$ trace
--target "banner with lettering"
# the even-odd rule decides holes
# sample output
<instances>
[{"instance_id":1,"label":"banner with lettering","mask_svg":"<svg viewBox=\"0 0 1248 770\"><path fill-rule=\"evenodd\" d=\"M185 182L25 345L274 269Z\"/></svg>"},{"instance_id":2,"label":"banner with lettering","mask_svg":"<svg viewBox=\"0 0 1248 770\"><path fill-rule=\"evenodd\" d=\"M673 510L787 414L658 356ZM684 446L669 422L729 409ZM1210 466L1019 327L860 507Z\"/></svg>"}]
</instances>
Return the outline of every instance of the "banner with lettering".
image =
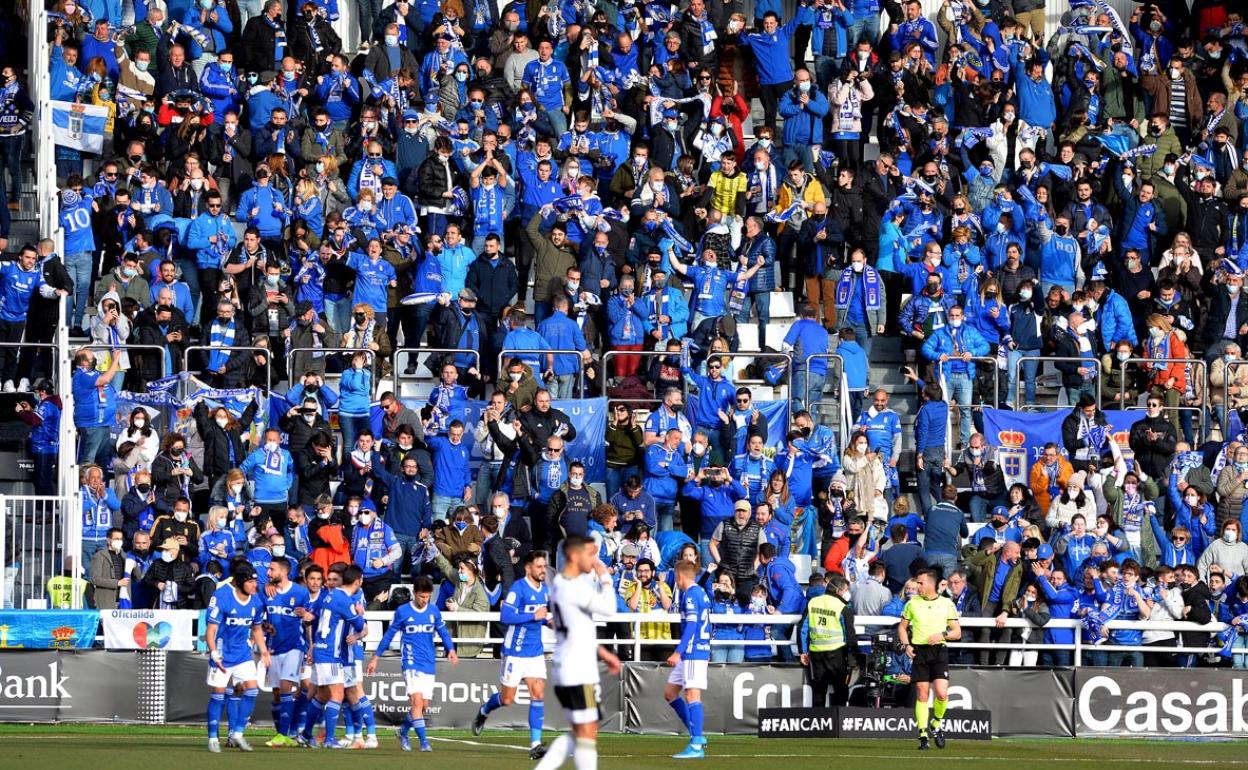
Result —
<instances>
[{"instance_id":1,"label":"banner with lettering","mask_svg":"<svg viewBox=\"0 0 1248 770\"><path fill-rule=\"evenodd\" d=\"M1028 483L1032 464L1040 457L1046 443L1055 441L1064 457L1066 453L1062 443L1062 423L1071 412L1064 410L1051 410L1040 412L1029 412L983 408L984 432L988 444L997 447L997 457L1007 483ZM1143 410L1106 410L1104 413L1111 429L1111 437L1129 462L1134 454L1127 443L1132 425L1145 416Z\"/></svg>"},{"instance_id":2,"label":"banner with lettering","mask_svg":"<svg viewBox=\"0 0 1248 770\"><path fill-rule=\"evenodd\" d=\"M142 609L138 610L111 610L102 612L106 650L156 649L193 651L195 640L193 630L194 622L199 613L194 610L159 610Z\"/></svg>"}]
</instances>

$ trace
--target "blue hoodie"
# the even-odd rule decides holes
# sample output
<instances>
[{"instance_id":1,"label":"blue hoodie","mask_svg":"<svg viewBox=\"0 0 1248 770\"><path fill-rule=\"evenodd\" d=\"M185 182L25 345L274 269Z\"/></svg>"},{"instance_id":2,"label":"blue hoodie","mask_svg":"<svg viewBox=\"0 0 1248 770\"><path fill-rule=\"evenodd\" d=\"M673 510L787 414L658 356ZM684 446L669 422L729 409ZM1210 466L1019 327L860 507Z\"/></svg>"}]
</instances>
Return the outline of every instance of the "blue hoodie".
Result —
<instances>
[{"instance_id":1,"label":"blue hoodie","mask_svg":"<svg viewBox=\"0 0 1248 770\"><path fill-rule=\"evenodd\" d=\"M251 452L239 468L253 484L253 494L255 502L265 505L285 504L295 481L294 464L290 454L286 449L279 447L276 451L279 460L276 466L271 468L266 465L266 449L260 447Z\"/></svg>"},{"instance_id":2,"label":"blue hoodie","mask_svg":"<svg viewBox=\"0 0 1248 770\"><path fill-rule=\"evenodd\" d=\"M645 478L643 484L644 488L655 499L656 503L674 503L681 484L685 482L687 474L687 462L683 448L679 447L669 454L662 443L656 443L647 448L645 456Z\"/></svg>"},{"instance_id":3,"label":"blue hoodie","mask_svg":"<svg viewBox=\"0 0 1248 770\"><path fill-rule=\"evenodd\" d=\"M699 484L692 480L685 483L682 492L685 499L701 501L701 538L707 541L720 523L732 518L735 502L746 498L747 492L744 486L735 479L726 485L713 486L705 483Z\"/></svg>"}]
</instances>

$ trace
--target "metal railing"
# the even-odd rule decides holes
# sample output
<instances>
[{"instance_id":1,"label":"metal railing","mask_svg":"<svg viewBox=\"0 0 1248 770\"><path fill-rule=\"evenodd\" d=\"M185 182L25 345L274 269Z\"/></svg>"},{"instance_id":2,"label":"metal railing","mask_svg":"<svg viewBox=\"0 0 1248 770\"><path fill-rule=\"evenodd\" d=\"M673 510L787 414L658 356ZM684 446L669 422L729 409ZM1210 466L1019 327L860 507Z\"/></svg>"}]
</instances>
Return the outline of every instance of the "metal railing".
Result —
<instances>
[{"instance_id":1,"label":"metal railing","mask_svg":"<svg viewBox=\"0 0 1248 770\"><path fill-rule=\"evenodd\" d=\"M1200 655L1217 651L1207 645L1184 646L1180 635L1175 646L1093 644L1082 639L1082 623L1075 619L1053 619L1041 628L1021 618L1007 618L1000 630L1031 629L1033 637L1020 642L989 642L969 641L976 636L965 631L998 630L996 619L991 617L962 617L959 621L964 631L962 640L948 643L951 649L986 651L1071 651L1074 667L1084 666L1083 655L1091 651L1173 653ZM641 639L641 625L678 624L683 620L679 614L667 612L617 613L594 618L600 626L628 626L629 636L600 635L596 642L602 645L633 648L634 659L640 659L643 647L674 647L679 641L678 634L669 639ZM1104 624L1110 630L1164 631L1179 634L1215 634L1227 628L1223 623L1196 624L1183 621L1127 621L1115 620ZM791 630L803 621L803 615L711 614L711 624L782 626ZM891 633L901 620L892 616L855 616L855 629L861 642L866 642L870 634L886 630ZM365 643L367 650L374 652L385 628L393 618L393 612L371 611L365 614L369 627ZM497 623L501 615L494 612L443 612L445 622ZM796 646L796 639L782 637L760 640L711 640L711 646ZM1043 632L1060 629L1073 631L1073 642L1048 644L1043 641ZM485 636L452 636L455 643L499 644L503 638L489 635L488 629ZM392 643L391 649L397 649L398 639Z\"/></svg>"},{"instance_id":2,"label":"metal railing","mask_svg":"<svg viewBox=\"0 0 1248 770\"><path fill-rule=\"evenodd\" d=\"M157 345L149 344L127 343L114 348L113 346L96 343L91 343L74 349L76 350L87 349L93 351L103 351L111 355L114 349L122 351L128 358L129 368L123 370L128 373L135 370L138 364L134 357L141 354L133 351L146 351L158 356L161 363L161 376L166 377L172 374L166 360L169 349Z\"/></svg>"},{"instance_id":3,"label":"metal railing","mask_svg":"<svg viewBox=\"0 0 1248 770\"><path fill-rule=\"evenodd\" d=\"M1024 386L1023 373L1023 363L1029 361L1046 362L1078 362L1085 366L1091 366L1097 369L1097 375L1094 379L1096 389L1095 398L1099 409L1102 402L1102 388L1104 373L1101 369L1101 363L1099 359L1088 359L1072 357L1038 356L1020 356L1015 365L1015 393L1009 394L1019 411L1038 411L1073 408L1075 404L1023 404L1021 396ZM1059 375L1059 399L1066 386L1060 384L1060 377L1065 375Z\"/></svg>"},{"instance_id":4,"label":"metal railing","mask_svg":"<svg viewBox=\"0 0 1248 770\"><path fill-rule=\"evenodd\" d=\"M193 351L203 351L207 353L228 351L233 352L239 351L262 352L266 355L265 367L266 377L266 394L271 393L273 388L272 367L272 352L269 348L257 346L216 346L203 344L187 346L183 351L183 372L192 373L190 366L190 356ZM203 366L207 366L209 356L204 355ZM195 372L201 379L207 370Z\"/></svg>"},{"instance_id":5,"label":"metal railing","mask_svg":"<svg viewBox=\"0 0 1248 770\"><path fill-rule=\"evenodd\" d=\"M1229 415L1234 408L1231 399L1230 388L1235 377L1234 372L1244 366L1248 366L1248 360L1238 359L1224 362L1224 381L1222 387L1222 404L1223 408L1222 423L1223 436L1229 432ZM1248 393L1240 394L1240 398L1248 400Z\"/></svg>"},{"instance_id":6,"label":"metal railing","mask_svg":"<svg viewBox=\"0 0 1248 770\"><path fill-rule=\"evenodd\" d=\"M575 398L584 398L585 390L585 371L584 362L581 356L582 351L573 349L512 349L500 351L497 358L497 371L501 374L504 370L505 359L518 357L533 356L541 358L547 356L574 356L577 364L577 389ZM538 373L539 381L546 371L553 371L553 367L543 365ZM620 351L626 353L630 351Z\"/></svg>"},{"instance_id":7,"label":"metal railing","mask_svg":"<svg viewBox=\"0 0 1248 770\"><path fill-rule=\"evenodd\" d=\"M837 353L823 353L806 356L805 366L808 377L812 361L819 360L826 360L828 364L823 388L820 393L820 398L812 403L806 403L806 393L797 394L802 400L806 408L818 422L822 412L819 407L824 404L832 405L831 411L837 414L839 419L838 442L839 449L843 453L847 446L850 429L856 417L851 411L848 384L844 375L844 358ZM828 399L823 396L830 392L836 392L836 398ZM793 396L793 383L790 379L790 395ZM828 389L829 383L836 383L834 388Z\"/></svg>"},{"instance_id":8,"label":"metal railing","mask_svg":"<svg viewBox=\"0 0 1248 770\"><path fill-rule=\"evenodd\" d=\"M82 550L81 525L81 497L0 496L0 556L3 562L2 607L22 609L32 605L43 607L48 595L48 581L61 574L77 575L86 572L89 566L81 563ZM74 590L71 595L71 609L80 609L84 606L82 593ZM66 571L71 564L76 569Z\"/></svg>"},{"instance_id":9,"label":"metal railing","mask_svg":"<svg viewBox=\"0 0 1248 770\"><path fill-rule=\"evenodd\" d=\"M397 394L401 397L403 390L403 385L408 382L415 382L422 378L414 374L405 374L409 358L417 361L421 355L471 355L476 362L476 368L480 371L481 356L480 351L471 349L445 348L431 348L423 347L413 348L406 347L397 349L393 353L393 375ZM440 372L432 372L433 380L438 380Z\"/></svg>"}]
</instances>

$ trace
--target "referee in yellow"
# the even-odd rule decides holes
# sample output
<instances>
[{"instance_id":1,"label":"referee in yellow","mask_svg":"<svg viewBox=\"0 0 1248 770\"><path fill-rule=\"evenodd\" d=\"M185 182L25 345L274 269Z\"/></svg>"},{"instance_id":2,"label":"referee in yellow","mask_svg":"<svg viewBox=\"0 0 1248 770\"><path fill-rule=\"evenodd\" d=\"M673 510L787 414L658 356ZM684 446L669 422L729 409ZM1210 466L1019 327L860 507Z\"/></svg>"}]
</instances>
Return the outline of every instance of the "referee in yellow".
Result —
<instances>
[{"instance_id":1,"label":"referee in yellow","mask_svg":"<svg viewBox=\"0 0 1248 770\"><path fill-rule=\"evenodd\" d=\"M943 721L948 701L949 667L948 642L961 639L961 631L958 611L951 600L937 594L938 573L932 569L922 569L915 577L919 585L919 593L906 603L898 629L898 638L912 662L911 681L915 687L915 711L919 734L919 750L929 750L929 729L938 749L945 748ZM935 693L930 724L928 702L930 691L934 685Z\"/></svg>"}]
</instances>

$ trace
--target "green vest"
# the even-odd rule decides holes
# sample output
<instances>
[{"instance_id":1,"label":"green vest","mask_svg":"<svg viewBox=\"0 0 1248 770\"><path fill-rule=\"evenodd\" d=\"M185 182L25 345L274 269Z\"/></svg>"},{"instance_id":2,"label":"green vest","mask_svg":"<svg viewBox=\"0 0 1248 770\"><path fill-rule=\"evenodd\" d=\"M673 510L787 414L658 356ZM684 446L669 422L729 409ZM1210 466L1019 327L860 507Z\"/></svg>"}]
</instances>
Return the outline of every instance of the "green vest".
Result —
<instances>
[{"instance_id":1,"label":"green vest","mask_svg":"<svg viewBox=\"0 0 1248 770\"><path fill-rule=\"evenodd\" d=\"M49 578L46 587L49 599L50 609L64 610L71 609L76 595L84 594L87 583L83 578L62 575Z\"/></svg>"},{"instance_id":2,"label":"green vest","mask_svg":"<svg viewBox=\"0 0 1248 770\"><path fill-rule=\"evenodd\" d=\"M810 601L808 605L808 639L810 652L827 652L840 649L845 646L845 635L842 620L842 614L847 605L837 596L824 594Z\"/></svg>"}]
</instances>

